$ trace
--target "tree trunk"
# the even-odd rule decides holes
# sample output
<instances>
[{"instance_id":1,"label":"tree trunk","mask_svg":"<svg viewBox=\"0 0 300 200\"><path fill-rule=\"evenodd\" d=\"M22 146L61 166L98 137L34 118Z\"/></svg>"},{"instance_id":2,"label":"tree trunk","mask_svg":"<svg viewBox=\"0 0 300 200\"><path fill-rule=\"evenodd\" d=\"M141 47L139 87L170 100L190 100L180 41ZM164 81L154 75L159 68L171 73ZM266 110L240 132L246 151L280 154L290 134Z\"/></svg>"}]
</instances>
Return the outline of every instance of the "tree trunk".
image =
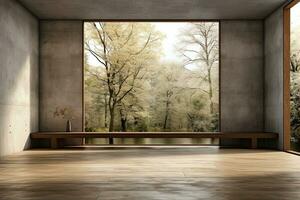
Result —
<instances>
[{"instance_id":1,"label":"tree trunk","mask_svg":"<svg viewBox=\"0 0 300 200\"><path fill-rule=\"evenodd\" d=\"M166 130L167 128L167 124L169 113L169 102L167 99L166 106L166 111L164 121L163 129Z\"/></svg>"},{"instance_id":2,"label":"tree trunk","mask_svg":"<svg viewBox=\"0 0 300 200\"><path fill-rule=\"evenodd\" d=\"M123 132L127 132L127 119L125 118L121 118L121 131Z\"/></svg>"},{"instance_id":3,"label":"tree trunk","mask_svg":"<svg viewBox=\"0 0 300 200\"><path fill-rule=\"evenodd\" d=\"M108 111L107 106L108 108L107 101L107 94L104 94L105 104L104 120L104 125L106 129L108 126L107 117Z\"/></svg>"},{"instance_id":4,"label":"tree trunk","mask_svg":"<svg viewBox=\"0 0 300 200\"><path fill-rule=\"evenodd\" d=\"M114 104L110 110L110 119L109 128L109 132L113 132L114 130L114 120L115 114L114 112L115 108L115 107Z\"/></svg>"},{"instance_id":5,"label":"tree trunk","mask_svg":"<svg viewBox=\"0 0 300 200\"><path fill-rule=\"evenodd\" d=\"M110 110L110 119L109 128L109 132L113 132L114 130L114 123L115 111L114 113L115 109L115 105L117 104L113 103L112 105L110 104L111 100L112 99L109 99L109 103L110 107L109 112ZM110 137L109 139L109 143L110 145L114 144L114 139Z\"/></svg>"},{"instance_id":6,"label":"tree trunk","mask_svg":"<svg viewBox=\"0 0 300 200\"><path fill-rule=\"evenodd\" d=\"M209 90L208 94L209 92L210 107L210 114L213 114L213 99L212 101L213 93L212 83L211 76L211 67L209 67L208 70L208 80L209 86Z\"/></svg>"},{"instance_id":7,"label":"tree trunk","mask_svg":"<svg viewBox=\"0 0 300 200\"><path fill-rule=\"evenodd\" d=\"M120 109L120 113L121 127L121 131L123 132L127 132L127 118L125 114L124 114L122 109Z\"/></svg>"}]
</instances>

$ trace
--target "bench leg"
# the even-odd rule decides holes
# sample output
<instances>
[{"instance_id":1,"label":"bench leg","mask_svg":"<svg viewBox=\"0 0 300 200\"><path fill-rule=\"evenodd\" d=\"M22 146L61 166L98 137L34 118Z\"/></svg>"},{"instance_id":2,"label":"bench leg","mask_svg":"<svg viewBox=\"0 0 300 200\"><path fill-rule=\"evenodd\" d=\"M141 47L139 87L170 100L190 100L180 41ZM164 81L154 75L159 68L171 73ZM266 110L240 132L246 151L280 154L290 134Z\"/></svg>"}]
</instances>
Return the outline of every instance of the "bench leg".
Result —
<instances>
[{"instance_id":1,"label":"bench leg","mask_svg":"<svg viewBox=\"0 0 300 200\"><path fill-rule=\"evenodd\" d=\"M251 147L252 149L256 149L257 147L257 138L252 138L251 141Z\"/></svg>"},{"instance_id":2,"label":"bench leg","mask_svg":"<svg viewBox=\"0 0 300 200\"><path fill-rule=\"evenodd\" d=\"M51 138L51 148L53 149L57 149L57 138Z\"/></svg>"},{"instance_id":3,"label":"bench leg","mask_svg":"<svg viewBox=\"0 0 300 200\"><path fill-rule=\"evenodd\" d=\"M114 144L114 142L113 138L110 137L109 140L109 144L112 145Z\"/></svg>"}]
</instances>

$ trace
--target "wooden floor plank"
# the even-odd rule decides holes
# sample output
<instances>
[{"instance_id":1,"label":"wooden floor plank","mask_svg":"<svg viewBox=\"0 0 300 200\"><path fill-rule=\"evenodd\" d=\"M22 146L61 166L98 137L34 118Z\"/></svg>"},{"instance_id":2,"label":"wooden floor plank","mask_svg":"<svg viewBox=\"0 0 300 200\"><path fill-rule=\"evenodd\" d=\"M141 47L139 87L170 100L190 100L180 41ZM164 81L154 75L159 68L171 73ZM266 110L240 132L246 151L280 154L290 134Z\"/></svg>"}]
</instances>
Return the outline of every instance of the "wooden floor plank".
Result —
<instances>
[{"instance_id":1,"label":"wooden floor plank","mask_svg":"<svg viewBox=\"0 0 300 200\"><path fill-rule=\"evenodd\" d=\"M300 198L300 157L298 156L278 151L241 149L220 149L216 147L158 147L136 148L129 147L125 148L106 148L94 150L87 150L27 151L0 159L0 199L10 200L14 199L62 199L66 200L70 199L117 200L153 199L158 200L172 199L185 200L211 199L216 200L281 200L290 199L294 200Z\"/></svg>"}]
</instances>

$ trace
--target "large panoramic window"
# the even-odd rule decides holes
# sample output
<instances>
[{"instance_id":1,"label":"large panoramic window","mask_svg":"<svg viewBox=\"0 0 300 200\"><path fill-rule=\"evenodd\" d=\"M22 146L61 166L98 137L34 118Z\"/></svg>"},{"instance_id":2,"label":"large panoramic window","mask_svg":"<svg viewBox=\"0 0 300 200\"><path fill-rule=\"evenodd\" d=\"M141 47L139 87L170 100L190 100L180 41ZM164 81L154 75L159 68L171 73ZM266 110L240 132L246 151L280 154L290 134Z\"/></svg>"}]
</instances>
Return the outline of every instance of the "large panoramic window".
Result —
<instances>
[{"instance_id":1,"label":"large panoramic window","mask_svg":"<svg viewBox=\"0 0 300 200\"><path fill-rule=\"evenodd\" d=\"M300 151L300 2L290 9L290 106L291 114L290 118L291 128L291 150Z\"/></svg>"},{"instance_id":2,"label":"large panoramic window","mask_svg":"<svg viewBox=\"0 0 300 200\"><path fill-rule=\"evenodd\" d=\"M85 131L92 132L109 132L114 131L129 132L214 132L219 130L219 22L106 22L96 21L84 23L84 87L85 119Z\"/></svg>"}]
</instances>

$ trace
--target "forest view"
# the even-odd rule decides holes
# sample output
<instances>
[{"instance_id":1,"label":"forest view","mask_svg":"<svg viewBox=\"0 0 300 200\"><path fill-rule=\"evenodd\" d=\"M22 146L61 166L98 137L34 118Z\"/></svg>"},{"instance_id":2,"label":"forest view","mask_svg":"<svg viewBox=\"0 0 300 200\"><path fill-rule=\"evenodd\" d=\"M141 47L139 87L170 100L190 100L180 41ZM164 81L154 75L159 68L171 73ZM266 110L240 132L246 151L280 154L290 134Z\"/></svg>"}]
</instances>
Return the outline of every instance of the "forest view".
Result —
<instances>
[{"instance_id":1,"label":"forest view","mask_svg":"<svg viewBox=\"0 0 300 200\"><path fill-rule=\"evenodd\" d=\"M218 131L219 122L219 22L85 22L84 27L84 53L85 58L84 69L85 128L87 132L104 131L110 131L163 132L211 132Z\"/></svg>"},{"instance_id":2,"label":"forest view","mask_svg":"<svg viewBox=\"0 0 300 200\"><path fill-rule=\"evenodd\" d=\"M291 49L290 78L290 95L291 117L291 146L293 150L300 151L300 2L297 5L291 8L291 38L290 36L291 42Z\"/></svg>"}]
</instances>

